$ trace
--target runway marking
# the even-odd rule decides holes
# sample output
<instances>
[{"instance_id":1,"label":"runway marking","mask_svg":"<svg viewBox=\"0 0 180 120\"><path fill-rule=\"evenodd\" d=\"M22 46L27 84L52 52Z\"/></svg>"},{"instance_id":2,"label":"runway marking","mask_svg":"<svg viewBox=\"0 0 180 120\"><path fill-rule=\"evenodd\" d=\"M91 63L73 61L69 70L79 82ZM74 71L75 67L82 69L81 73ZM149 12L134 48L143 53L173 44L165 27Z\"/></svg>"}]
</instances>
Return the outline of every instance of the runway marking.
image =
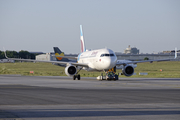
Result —
<instances>
[{"instance_id":1,"label":"runway marking","mask_svg":"<svg viewBox=\"0 0 180 120\"><path fill-rule=\"evenodd\" d=\"M17 84L11 85L13 84L9 85L5 84L7 85L0 85L0 89L13 88L39 88L36 86L29 86Z\"/></svg>"},{"instance_id":2,"label":"runway marking","mask_svg":"<svg viewBox=\"0 0 180 120\"><path fill-rule=\"evenodd\" d=\"M149 87L167 87L175 89L180 89L180 85L178 84L163 83L156 84L158 83L154 82L156 83L146 82L144 82L143 85L140 83L143 83L138 81L136 82L137 81L132 82L128 81L124 83L123 81L123 83L119 81L118 80L118 84L117 82L109 83L100 83L99 85L95 85L95 87L118 87L116 86L123 87L144 87L142 86Z\"/></svg>"},{"instance_id":3,"label":"runway marking","mask_svg":"<svg viewBox=\"0 0 180 120\"><path fill-rule=\"evenodd\" d=\"M0 114L1 112L0 117L1 118L3 119L0 119L1 120L24 120L15 115L9 112L2 110L0 110Z\"/></svg>"},{"instance_id":4,"label":"runway marking","mask_svg":"<svg viewBox=\"0 0 180 120\"><path fill-rule=\"evenodd\" d=\"M27 87L29 86L25 87L19 87L21 86L17 87L13 86L15 87L0 87L1 88L36 88L34 87L30 87L32 86Z\"/></svg>"}]
</instances>

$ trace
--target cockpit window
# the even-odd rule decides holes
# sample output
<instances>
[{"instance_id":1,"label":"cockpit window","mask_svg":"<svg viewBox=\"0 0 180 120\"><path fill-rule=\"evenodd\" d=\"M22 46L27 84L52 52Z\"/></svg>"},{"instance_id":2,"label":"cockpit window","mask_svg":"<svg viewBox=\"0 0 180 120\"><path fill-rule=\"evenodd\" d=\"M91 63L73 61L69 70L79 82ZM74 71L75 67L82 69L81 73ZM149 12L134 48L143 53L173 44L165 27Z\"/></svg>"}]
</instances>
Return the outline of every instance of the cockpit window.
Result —
<instances>
[{"instance_id":1,"label":"cockpit window","mask_svg":"<svg viewBox=\"0 0 180 120\"><path fill-rule=\"evenodd\" d=\"M101 57L108 56L116 56L113 54L101 54L100 58Z\"/></svg>"},{"instance_id":2,"label":"cockpit window","mask_svg":"<svg viewBox=\"0 0 180 120\"><path fill-rule=\"evenodd\" d=\"M102 53L100 57L103 57L105 55L103 54Z\"/></svg>"},{"instance_id":3,"label":"cockpit window","mask_svg":"<svg viewBox=\"0 0 180 120\"><path fill-rule=\"evenodd\" d=\"M110 54L110 56L114 56L114 54Z\"/></svg>"}]
</instances>

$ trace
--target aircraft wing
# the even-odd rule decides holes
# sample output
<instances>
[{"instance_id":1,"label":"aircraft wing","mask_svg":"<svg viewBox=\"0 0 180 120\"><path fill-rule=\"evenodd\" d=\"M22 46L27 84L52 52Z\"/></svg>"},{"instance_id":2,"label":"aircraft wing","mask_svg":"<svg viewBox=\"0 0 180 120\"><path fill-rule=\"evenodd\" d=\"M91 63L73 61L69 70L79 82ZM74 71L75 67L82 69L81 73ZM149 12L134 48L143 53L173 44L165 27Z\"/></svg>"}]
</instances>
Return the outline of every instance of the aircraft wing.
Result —
<instances>
[{"instance_id":1,"label":"aircraft wing","mask_svg":"<svg viewBox=\"0 0 180 120\"><path fill-rule=\"evenodd\" d=\"M168 61L172 60L177 59L177 55L178 51L177 53L177 48L175 48L175 55L174 59L166 59L152 60L148 60L140 61L136 61L122 60L118 60L116 64L116 66L125 65L130 64L134 64L141 63L150 62L151 63L155 61L158 62L164 61Z\"/></svg>"},{"instance_id":2,"label":"aircraft wing","mask_svg":"<svg viewBox=\"0 0 180 120\"><path fill-rule=\"evenodd\" d=\"M118 60L116 64L117 66L121 65L134 64L141 63L150 62L151 63L156 61L157 62L166 61L175 60L173 59L160 59L162 60L158 59L160 60L151 60L137 61L129 61L121 60L123 61L119 60Z\"/></svg>"},{"instance_id":3,"label":"aircraft wing","mask_svg":"<svg viewBox=\"0 0 180 120\"><path fill-rule=\"evenodd\" d=\"M8 59L19 61L23 61L32 62L39 62L52 63L56 63L60 64L69 65L71 64L72 65L84 67L89 67L88 64L89 63L81 63L73 62L69 62L55 61L46 61L38 60L26 59L12 58L8 58L6 54L5 49L4 51L5 57ZM66 57L64 56L59 56L62 57ZM71 58L73 58L72 56ZM75 59L75 58L74 57L74 59ZM76 58L76 60L77 60L77 59Z\"/></svg>"},{"instance_id":4,"label":"aircraft wing","mask_svg":"<svg viewBox=\"0 0 180 120\"><path fill-rule=\"evenodd\" d=\"M72 62L68 62L54 61L45 61L39 60L25 59L11 58L9 58L6 56L7 59L16 60L17 61L21 61L34 62L40 62L51 63L55 63L67 65L71 64L72 65L84 67L89 67L88 64L89 63L82 63Z\"/></svg>"},{"instance_id":5,"label":"aircraft wing","mask_svg":"<svg viewBox=\"0 0 180 120\"><path fill-rule=\"evenodd\" d=\"M73 59L77 60L77 57L64 56L54 55L52 55L52 56L64 58Z\"/></svg>"}]
</instances>

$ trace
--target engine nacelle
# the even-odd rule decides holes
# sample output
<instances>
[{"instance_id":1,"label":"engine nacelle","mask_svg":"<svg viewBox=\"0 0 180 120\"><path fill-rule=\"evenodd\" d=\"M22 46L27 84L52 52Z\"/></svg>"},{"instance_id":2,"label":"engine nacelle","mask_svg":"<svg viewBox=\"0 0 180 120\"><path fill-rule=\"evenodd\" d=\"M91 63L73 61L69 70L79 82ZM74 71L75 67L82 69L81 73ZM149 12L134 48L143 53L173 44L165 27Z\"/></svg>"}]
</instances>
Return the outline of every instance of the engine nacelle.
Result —
<instances>
[{"instance_id":1,"label":"engine nacelle","mask_svg":"<svg viewBox=\"0 0 180 120\"><path fill-rule=\"evenodd\" d=\"M71 76L75 75L77 71L76 67L72 65L70 65L66 67L65 70L66 75Z\"/></svg>"},{"instance_id":2,"label":"engine nacelle","mask_svg":"<svg viewBox=\"0 0 180 120\"><path fill-rule=\"evenodd\" d=\"M125 76L129 76L133 75L134 71L134 69L131 65L127 65L123 67L122 70L122 71Z\"/></svg>"}]
</instances>

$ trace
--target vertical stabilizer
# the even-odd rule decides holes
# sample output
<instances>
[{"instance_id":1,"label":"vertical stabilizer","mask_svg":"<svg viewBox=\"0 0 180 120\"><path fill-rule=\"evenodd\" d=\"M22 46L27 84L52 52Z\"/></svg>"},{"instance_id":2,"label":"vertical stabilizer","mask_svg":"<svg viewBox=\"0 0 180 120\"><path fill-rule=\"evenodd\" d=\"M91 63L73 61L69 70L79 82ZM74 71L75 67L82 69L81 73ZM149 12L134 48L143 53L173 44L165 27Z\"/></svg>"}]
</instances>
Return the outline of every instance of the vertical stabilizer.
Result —
<instances>
[{"instance_id":1,"label":"vertical stabilizer","mask_svg":"<svg viewBox=\"0 0 180 120\"><path fill-rule=\"evenodd\" d=\"M86 51L85 42L83 36L82 25L80 25L80 35L81 47L81 52L85 52Z\"/></svg>"},{"instance_id":2,"label":"vertical stabilizer","mask_svg":"<svg viewBox=\"0 0 180 120\"><path fill-rule=\"evenodd\" d=\"M54 49L55 55L58 56L57 58L56 56L57 61L70 61L66 58L59 57L60 56L64 56L64 53L57 47L53 47Z\"/></svg>"}]
</instances>

